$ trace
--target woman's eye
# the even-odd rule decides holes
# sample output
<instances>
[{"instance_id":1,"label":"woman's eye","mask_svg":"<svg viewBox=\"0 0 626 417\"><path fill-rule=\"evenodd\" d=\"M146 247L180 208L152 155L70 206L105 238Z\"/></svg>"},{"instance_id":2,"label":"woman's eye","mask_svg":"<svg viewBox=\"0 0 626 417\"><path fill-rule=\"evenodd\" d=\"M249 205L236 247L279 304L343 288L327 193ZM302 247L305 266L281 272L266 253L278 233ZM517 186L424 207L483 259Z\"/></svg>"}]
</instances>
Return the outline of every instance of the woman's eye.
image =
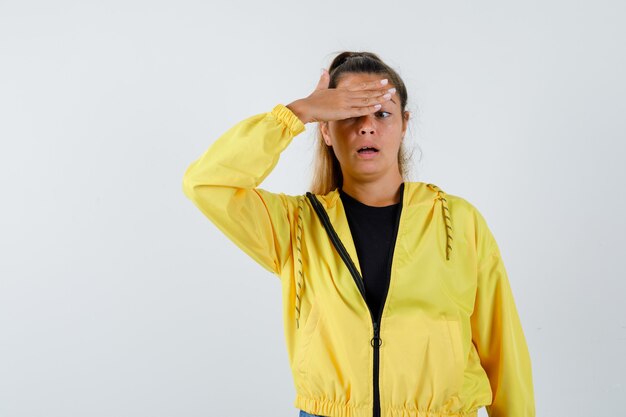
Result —
<instances>
[{"instance_id":1,"label":"woman's eye","mask_svg":"<svg viewBox=\"0 0 626 417\"><path fill-rule=\"evenodd\" d=\"M386 118L390 116L391 114L390 112L380 111L376 113L378 117Z\"/></svg>"}]
</instances>

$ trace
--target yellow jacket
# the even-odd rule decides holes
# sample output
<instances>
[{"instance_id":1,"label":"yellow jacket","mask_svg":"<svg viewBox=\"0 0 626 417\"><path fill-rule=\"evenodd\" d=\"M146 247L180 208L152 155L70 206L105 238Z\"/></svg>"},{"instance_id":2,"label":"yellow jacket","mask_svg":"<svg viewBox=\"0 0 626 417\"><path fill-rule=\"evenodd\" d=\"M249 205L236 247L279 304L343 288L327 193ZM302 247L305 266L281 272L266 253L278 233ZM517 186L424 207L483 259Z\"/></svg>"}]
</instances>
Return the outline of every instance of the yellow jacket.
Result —
<instances>
[{"instance_id":1,"label":"yellow jacket","mask_svg":"<svg viewBox=\"0 0 626 417\"><path fill-rule=\"evenodd\" d=\"M477 409L485 405L490 417L533 417L535 413L530 356L499 248L482 215L466 199L445 193L433 184L406 181L402 196L399 225L391 267L389 287L380 322L371 315L364 299L357 253L337 188L325 195L288 195L257 188L277 164L280 154L305 127L287 107L279 104L271 112L255 115L238 123L214 142L203 155L187 168L183 182L184 193L223 233L264 268L281 278L284 326L288 354L296 390L295 406L312 414L336 417L418 417L477 416Z\"/></svg>"}]
</instances>

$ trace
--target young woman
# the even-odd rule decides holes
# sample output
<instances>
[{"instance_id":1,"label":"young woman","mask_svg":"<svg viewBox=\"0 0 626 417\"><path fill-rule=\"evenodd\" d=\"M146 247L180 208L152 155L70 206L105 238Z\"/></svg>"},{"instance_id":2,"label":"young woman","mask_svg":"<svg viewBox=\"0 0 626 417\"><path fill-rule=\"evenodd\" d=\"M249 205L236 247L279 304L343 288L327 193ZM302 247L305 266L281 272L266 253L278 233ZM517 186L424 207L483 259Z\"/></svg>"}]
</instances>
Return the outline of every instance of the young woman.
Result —
<instances>
[{"instance_id":1,"label":"young woman","mask_svg":"<svg viewBox=\"0 0 626 417\"><path fill-rule=\"evenodd\" d=\"M185 194L233 242L281 281L286 344L296 390L295 405L303 416L364 417L426 417L477 416L477 410L484 405L491 417L533 417L535 413L530 356L498 245L479 211L464 198L446 193L434 184L408 181L403 141L409 118L406 87L397 73L372 53L343 52L336 57L310 96L243 120L221 136L185 172L183 186ZM258 186L277 164L280 154L308 123L318 122L319 131L315 177L310 192L296 196L270 192Z\"/></svg>"}]
</instances>

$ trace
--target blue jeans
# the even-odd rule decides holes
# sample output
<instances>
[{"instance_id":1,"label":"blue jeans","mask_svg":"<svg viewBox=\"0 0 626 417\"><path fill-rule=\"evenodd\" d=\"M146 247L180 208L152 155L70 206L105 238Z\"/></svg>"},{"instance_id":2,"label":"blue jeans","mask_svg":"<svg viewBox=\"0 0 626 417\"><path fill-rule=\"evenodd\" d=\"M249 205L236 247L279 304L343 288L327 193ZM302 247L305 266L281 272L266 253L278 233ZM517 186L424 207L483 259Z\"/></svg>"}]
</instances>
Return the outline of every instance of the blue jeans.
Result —
<instances>
[{"instance_id":1,"label":"blue jeans","mask_svg":"<svg viewBox=\"0 0 626 417\"><path fill-rule=\"evenodd\" d=\"M300 412L299 417L323 417L325 416L321 416L308 413L302 410L300 410Z\"/></svg>"}]
</instances>

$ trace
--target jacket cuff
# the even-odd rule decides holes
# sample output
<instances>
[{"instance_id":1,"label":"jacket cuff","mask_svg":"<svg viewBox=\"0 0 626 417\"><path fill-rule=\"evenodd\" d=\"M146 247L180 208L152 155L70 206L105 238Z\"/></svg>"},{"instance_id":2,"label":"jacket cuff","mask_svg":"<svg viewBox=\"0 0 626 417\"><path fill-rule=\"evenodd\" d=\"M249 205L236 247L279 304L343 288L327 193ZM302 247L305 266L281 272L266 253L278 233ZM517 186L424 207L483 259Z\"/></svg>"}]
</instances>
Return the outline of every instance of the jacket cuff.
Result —
<instances>
[{"instance_id":1,"label":"jacket cuff","mask_svg":"<svg viewBox=\"0 0 626 417\"><path fill-rule=\"evenodd\" d=\"M295 136L305 130L305 127L301 120L288 108L281 104L277 104L270 113L274 116L288 128L293 136Z\"/></svg>"}]
</instances>

